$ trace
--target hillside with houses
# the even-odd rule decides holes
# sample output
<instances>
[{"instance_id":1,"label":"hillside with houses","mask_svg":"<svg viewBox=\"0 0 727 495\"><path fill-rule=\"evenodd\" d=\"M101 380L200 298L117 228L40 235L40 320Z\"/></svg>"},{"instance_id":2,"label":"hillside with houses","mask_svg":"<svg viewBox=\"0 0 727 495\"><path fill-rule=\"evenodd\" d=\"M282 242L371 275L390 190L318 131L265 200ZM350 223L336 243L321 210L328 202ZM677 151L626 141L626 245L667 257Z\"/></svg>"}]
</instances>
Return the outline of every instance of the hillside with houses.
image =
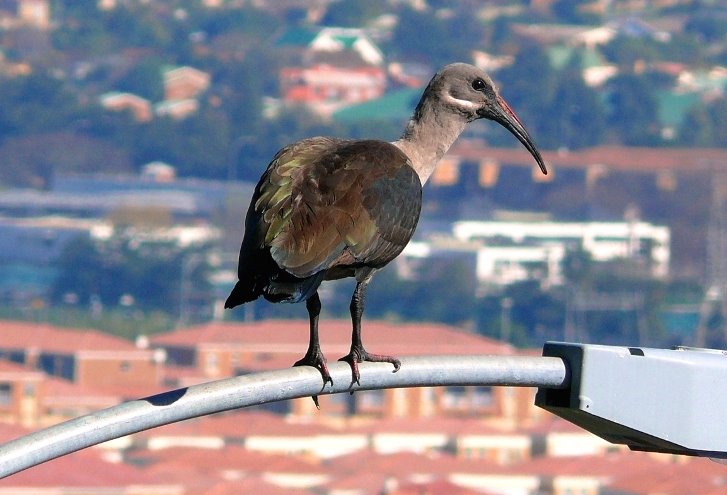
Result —
<instances>
[{"instance_id":1,"label":"hillside with houses","mask_svg":"<svg viewBox=\"0 0 727 495\"><path fill-rule=\"evenodd\" d=\"M315 135L397 139L425 86L438 67L455 60L473 63L490 73L543 152L550 174L543 176L513 138L487 122L475 122L448 153L425 188L421 221L411 245L370 286L364 328L370 349L394 354L537 355L547 339L662 348L677 344L727 349L727 9L719 2L695 0L314 0L0 0L0 442L124 401L226 377L288 367L301 357L307 342L305 311L300 305L270 305L261 300L227 312L222 305L234 281L245 212L256 181L277 149L295 139ZM307 398L192 420L140 433L65 457L0 481L0 493L164 495L285 494L685 495L725 493L725 467L702 459L626 451L535 408L533 389L510 387L440 387L361 392L320 397L320 410ZM321 343L331 359L347 353L350 334L348 281L322 286Z\"/></svg>"},{"instance_id":2,"label":"hillside with houses","mask_svg":"<svg viewBox=\"0 0 727 495\"><path fill-rule=\"evenodd\" d=\"M448 387L381 390L321 396L318 410L309 397L203 417L144 431L59 458L0 480L0 493L97 493L185 495L214 495L222 493L349 494L564 494L568 493L648 495L723 494L724 466L706 459L634 452L608 442L534 406L535 389L511 387ZM270 321L250 323L214 323L192 326L132 343L95 330L6 321L0 323L0 444L34 430L134 398L226 377L289 366L305 345L304 320ZM539 350L518 351L506 343L478 336L459 328L438 324L398 324L369 320L365 331L372 348L404 355L416 354L513 356L537 354ZM333 355L347 351L348 320L325 320L322 346Z\"/></svg>"},{"instance_id":3,"label":"hillside with houses","mask_svg":"<svg viewBox=\"0 0 727 495\"><path fill-rule=\"evenodd\" d=\"M612 343L724 345L726 223L724 210L727 155L724 129L727 44L721 6L688 1L652 2L417 2L391 1L251 2L117 1L87 2L20 0L0 4L0 161L0 266L0 309L7 317L102 326L126 338L208 320L299 316L295 308L272 308L261 303L230 314L220 308L233 280L243 216L254 182L278 148L296 138L319 134L396 139L433 71L453 59L473 62L490 72L542 148L551 173L542 177L512 138L480 121L458 141L427 185L417 238L374 291L369 311L373 317L448 322L525 346L567 336ZM324 295L328 316L345 317L348 303L330 289ZM457 222L479 222L480 235L458 235ZM435 294L430 287L441 284L457 287L448 294Z\"/></svg>"}]
</instances>

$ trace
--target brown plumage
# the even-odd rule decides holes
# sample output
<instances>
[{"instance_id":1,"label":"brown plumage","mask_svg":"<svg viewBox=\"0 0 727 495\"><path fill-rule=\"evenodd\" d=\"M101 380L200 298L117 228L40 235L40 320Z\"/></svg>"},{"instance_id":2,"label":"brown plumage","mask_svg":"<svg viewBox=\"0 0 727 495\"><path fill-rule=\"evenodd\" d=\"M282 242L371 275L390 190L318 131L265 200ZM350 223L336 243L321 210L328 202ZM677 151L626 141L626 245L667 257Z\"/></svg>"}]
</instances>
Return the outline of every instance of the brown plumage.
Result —
<instances>
[{"instance_id":1,"label":"brown plumage","mask_svg":"<svg viewBox=\"0 0 727 495\"><path fill-rule=\"evenodd\" d=\"M293 143L277 153L258 183L248 210L240 253L237 283L224 306L230 308L262 297L273 302L306 302L310 320L310 341L307 353L296 365L311 365L320 369L324 382L331 380L318 340L319 286L325 280L355 277L357 281L350 307L353 327L351 352L342 359L351 364L354 382L359 380L358 363L364 361L391 362L397 371L400 365L397 358L367 353L361 342L361 324L366 288L374 273L396 257L411 239L420 215L422 187L435 167L468 122L481 118L494 120L510 130L533 155L544 174L545 165L523 125L498 94L490 78L477 68L466 64L452 64L444 68L430 81L401 139L393 143L373 140L347 140L325 137L314 137Z\"/></svg>"}]
</instances>

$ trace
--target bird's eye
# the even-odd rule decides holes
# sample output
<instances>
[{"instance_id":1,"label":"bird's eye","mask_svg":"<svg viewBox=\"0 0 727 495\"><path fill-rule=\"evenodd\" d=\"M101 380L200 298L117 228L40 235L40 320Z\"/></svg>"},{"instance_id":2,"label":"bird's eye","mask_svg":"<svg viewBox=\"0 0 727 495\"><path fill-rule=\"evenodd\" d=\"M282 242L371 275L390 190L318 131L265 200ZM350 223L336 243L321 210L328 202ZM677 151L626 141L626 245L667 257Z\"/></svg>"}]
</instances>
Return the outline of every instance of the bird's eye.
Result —
<instances>
[{"instance_id":1,"label":"bird's eye","mask_svg":"<svg viewBox=\"0 0 727 495\"><path fill-rule=\"evenodd\" d=\"M486 87L486 85L483 79L477 78L472 83L472 88L477 91L484 91Z\"/></svg>"}]
</instances>

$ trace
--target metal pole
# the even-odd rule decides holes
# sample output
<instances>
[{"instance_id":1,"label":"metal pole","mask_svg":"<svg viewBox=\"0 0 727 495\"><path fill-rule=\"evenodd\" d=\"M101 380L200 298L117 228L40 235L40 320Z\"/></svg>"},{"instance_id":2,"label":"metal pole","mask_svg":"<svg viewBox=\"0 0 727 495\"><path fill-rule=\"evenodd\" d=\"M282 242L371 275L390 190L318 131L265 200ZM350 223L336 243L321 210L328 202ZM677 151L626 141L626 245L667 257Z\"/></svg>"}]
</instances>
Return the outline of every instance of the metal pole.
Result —
<instances>
[{"instance_id":1,"label":"metal pole","mask_svg":"<svg viewBox=\"0 0 727 495\"><path fill-rule=\"evenodd\" d=\"M461 385L482 385L525 386L552 388L566 388L569 384L570 378L564 361L558 357L504 356L420 356L401 358L401 370L393 374L389 363L360 363L361 385L351 384L351 370L347 363L338 362L328 365L334 385L323 383L320 373L312 367L301 367L251 374L193 386L127 402L43 429L0 446L0 477L5 477L44 462L81 449L140 431L191 418L248 406L308 396L377 389L426 386Z\"/></svg>"}]
</instances>

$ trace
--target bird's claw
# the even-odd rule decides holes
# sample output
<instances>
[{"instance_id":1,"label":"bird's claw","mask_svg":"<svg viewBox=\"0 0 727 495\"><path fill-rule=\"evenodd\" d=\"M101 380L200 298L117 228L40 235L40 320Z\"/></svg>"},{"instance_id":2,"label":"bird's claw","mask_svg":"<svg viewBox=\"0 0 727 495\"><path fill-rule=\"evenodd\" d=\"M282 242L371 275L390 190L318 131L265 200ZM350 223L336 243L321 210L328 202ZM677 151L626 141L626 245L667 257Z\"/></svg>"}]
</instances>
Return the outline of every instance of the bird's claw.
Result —
<instances>
[{"instance_id":1,"label":"bird's claw","mask_svg":"<svg viewBox=\"0 0 727 495\"><path fill-rule=\"evenodd\" d=\"M327 383L334 384L327 366L327 362L320 350L315 350L311 351L309 350L304 357L293 364L294 367L303 366L311 366L317 369L321 374L324 386Z\"/></svg>"},{"instance_id":2,"label":"bird's claw","mask_svg":"<svg viewBox=\"0 0 727 495\"><path fill-rule=\"evenodd\" d=\"M353 382L360 386L360 375L358 363L366 361L371 362L384 362L391 363L394 367L393 372L397 372L401 367L401 363L398 358L391 356L368 353L362 346L352 346L351 350L349 354L339 359L339 361L345 361L351 365Z\"/></svg>"},{"instance_id":3,"label":"bird's claw","mask_svg":"<svg viewBox=\"0 0 727 495\"><path fill-rule=\"evenodd\" d=\"M310 349L303 358L293 364L294 367L301 366L311 366L317 369L321 374L323 381L323 387L329 382L331 386L334 384L327 366L326 360L320 349L316 349L310 350ZM320 411L320 407L317 394L311 397L316 407Z\"/></svg>"}]
</instances>

